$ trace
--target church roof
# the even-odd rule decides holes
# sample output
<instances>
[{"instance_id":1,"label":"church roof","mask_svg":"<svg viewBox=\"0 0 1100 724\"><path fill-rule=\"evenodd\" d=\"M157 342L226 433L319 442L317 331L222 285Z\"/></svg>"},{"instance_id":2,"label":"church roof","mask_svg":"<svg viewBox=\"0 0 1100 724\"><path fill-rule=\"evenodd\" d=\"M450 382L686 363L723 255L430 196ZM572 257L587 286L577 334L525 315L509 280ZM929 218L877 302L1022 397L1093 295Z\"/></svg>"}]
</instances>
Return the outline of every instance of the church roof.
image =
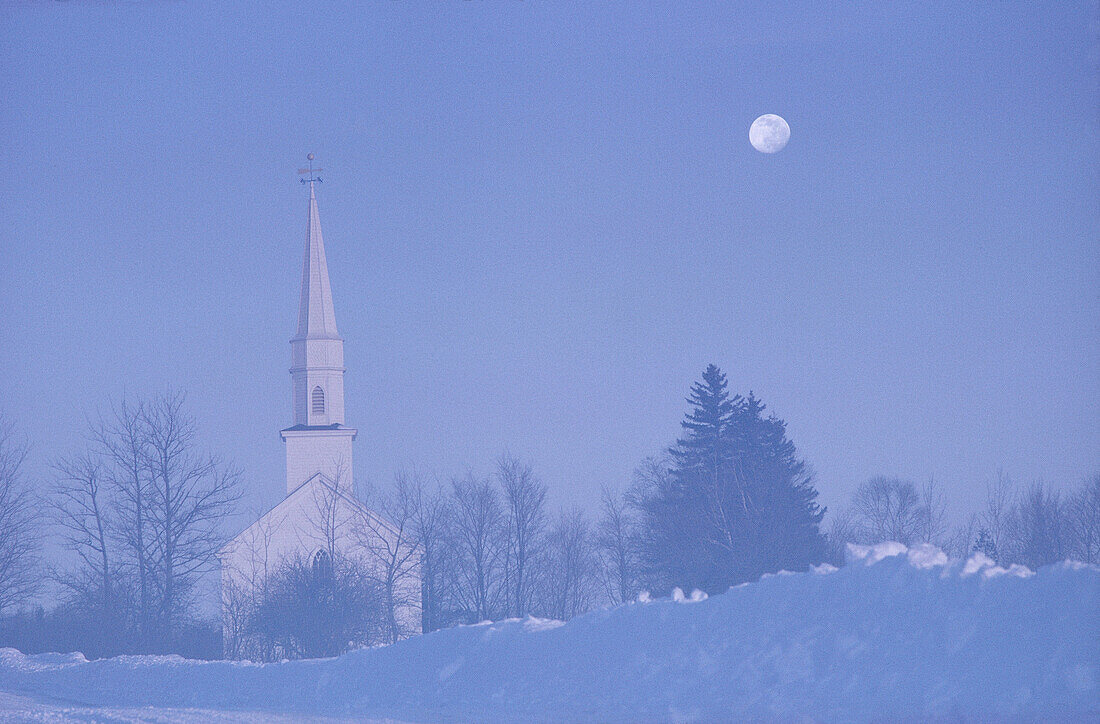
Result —
<instances>
[{"instance_id":1,"label":"church roof","mask_svg":"<svg viewBox=\"0 0 1100 724\"><path fill-rule=\"evenodd\" d=\"M264 526L273 524L277 527L299 524L304 525L310 523L310 517L317 515L315 494L319 492L324 495L334 495L358 515L368 517L377 523L372 527L394 531L393 525L369 508L345 487L339 485L322 473L318 472L311 476L291 492L282 500L222 546L218 553L221 558L231 554L239 542L248 541L252 532L261 530Z\"/></svg>"},{"instance_id":2,"label":"church roof","mask_svg":"<svg viewBox=\"0 0 1100 724\"><path fill-rule=\"evenodd\" d=\"M339 339L335 318L333 303L319 216L313 182L310 187L309 214L301 290L298 323L295 339Z\"/></svg>"}]
</instances>

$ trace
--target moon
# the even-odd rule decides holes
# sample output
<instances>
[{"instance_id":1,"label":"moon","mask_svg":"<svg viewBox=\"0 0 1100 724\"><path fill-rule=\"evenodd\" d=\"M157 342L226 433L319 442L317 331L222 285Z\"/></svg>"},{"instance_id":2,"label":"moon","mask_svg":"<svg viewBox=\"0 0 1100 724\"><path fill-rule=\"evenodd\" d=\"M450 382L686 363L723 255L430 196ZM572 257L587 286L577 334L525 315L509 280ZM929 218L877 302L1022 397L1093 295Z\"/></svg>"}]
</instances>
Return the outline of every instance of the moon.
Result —
<instances>
[{"instance_id":1,"label":"moon","mask_svg":"<svg viewBox=\"0 0 1100 724\"><path fill-rule=\"evenodd\" d=\"M790 139L790 127L782 117L772 114L766 114L756 118L749 130L749 139L752 146L758 151L769 154L778 152L784 148Z\"/></svg>"}]
</instances>

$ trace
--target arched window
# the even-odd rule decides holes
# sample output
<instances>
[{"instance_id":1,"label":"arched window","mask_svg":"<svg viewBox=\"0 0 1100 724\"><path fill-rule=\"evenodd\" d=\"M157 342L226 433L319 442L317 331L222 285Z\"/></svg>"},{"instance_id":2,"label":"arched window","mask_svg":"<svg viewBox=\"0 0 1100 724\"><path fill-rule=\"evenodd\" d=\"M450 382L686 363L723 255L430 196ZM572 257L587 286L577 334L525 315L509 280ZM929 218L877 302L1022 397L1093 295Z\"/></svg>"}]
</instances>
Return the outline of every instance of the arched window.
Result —
<instances>
[{"instance_id":1,"label":"arched window","mask_svg":"<svg viewBox=\"0 0 1100 724\"><path fill-rule=\"evenodd\" d=\"M323 415L325 412L325 398L323 389L319 386L316 386L312 392L312 415Z\"/></svg>"},{"instance_id":2,"label":"arched window","mask_svg":"<svg viewBox=\"0 0 1100 724\"><path fill-rule=\"evenodd\" d=\"M333 576L333 563L330 556L326 550L320 549L315 554L312 561L312 571L315 578L319 583L330 581Z\"/></svg>"}]
</instances>

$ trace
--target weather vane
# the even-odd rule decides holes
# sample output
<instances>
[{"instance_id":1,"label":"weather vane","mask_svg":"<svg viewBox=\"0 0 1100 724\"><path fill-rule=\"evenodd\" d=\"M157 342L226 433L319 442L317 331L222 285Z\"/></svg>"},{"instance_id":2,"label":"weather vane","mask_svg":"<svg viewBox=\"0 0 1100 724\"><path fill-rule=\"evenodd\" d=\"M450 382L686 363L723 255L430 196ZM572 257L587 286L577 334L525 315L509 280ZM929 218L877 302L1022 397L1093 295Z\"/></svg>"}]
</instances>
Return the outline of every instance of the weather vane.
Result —
<instances>
[{"instance_id":1,"label":"weather vane","mask_svg":"<svg viewBox=\"0 0 1100 724\"><path fill-rule=\"evenodd\" d=\"M322 182L322 178L314 175L324 170L320 168L314 169L312 165L314 158L315 158L313 153L308 153L307 158L309 162L309 167L305 169L298 169L298 175L308 174L308 178L303 178L299 180L303 184L307 183L311 184L315 182L319 183Z\"/></svg>"}]
</instances>

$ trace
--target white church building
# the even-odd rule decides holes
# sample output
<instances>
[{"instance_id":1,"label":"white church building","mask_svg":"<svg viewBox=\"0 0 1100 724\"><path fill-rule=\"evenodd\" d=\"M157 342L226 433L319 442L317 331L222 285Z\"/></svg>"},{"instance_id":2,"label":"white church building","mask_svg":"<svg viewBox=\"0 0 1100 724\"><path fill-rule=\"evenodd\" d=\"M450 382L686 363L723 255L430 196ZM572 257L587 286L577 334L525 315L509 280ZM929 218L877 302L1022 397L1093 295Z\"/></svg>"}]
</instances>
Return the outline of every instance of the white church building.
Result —
<instances>
[{"instance_id":1,"label":"white church building","mask_svg":"<svg viewBox=\"0 0 1100 724\"><path fill-rule=\"evenodd\" d=\"M220 551L224 632L226 655L239 655L245 616L267 580L288 559L317 562L339 556L368 567L381 565L379 551L393 550L393 528L356 498L353 483L353 445L357 431L345 424L343 340L337 331L333 301L312 174L309 183L308 219L296 334L291 339L291 377L294 423L280 432L286 452L286 497L229 542ZM405 579L400 610L394 611L404 632L419 632L419 581Z\"/></svg>"}]
</instances>

